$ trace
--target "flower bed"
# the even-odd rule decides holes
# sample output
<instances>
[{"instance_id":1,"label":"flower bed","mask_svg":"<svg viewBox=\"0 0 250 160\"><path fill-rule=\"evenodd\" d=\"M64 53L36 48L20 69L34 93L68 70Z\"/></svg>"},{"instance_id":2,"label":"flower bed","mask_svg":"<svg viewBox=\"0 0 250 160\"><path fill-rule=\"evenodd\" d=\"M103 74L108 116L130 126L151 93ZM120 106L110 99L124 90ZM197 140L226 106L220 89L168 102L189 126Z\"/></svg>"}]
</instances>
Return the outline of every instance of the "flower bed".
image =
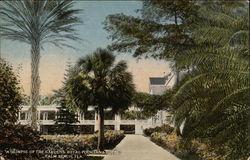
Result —
<instances>
[{"instance_id":1,"label":"flower bed","mask_svg":"<svg viewBox=\"0 0 250 160\"><path fill-rule=\"evenodd\" d=\"M53 146L57 146L62 148L65 149L84 150L93 150L97 148L97 144L98 136L97 134L92 134L88 135L43 135L42 137L47 140L51 141L51 143ZM111 149L115 147L125 136L123 131L119 131L109 130L105 132L105 149Z\"/></svg>"},{"instance_id":2,"label":"flower bed","mask_svg":"<svg viewBox=\"0 0 250 160\"><path fill-rule=\"evenodd\" d=\"M160 128L164 128L163 126L161 127L152 128L144 130L144 134L146 135L151 134L149 136L151 140L152 141L158 145L169 151L181 159L186 160L205 160L203 159L210 160L225 160L223 156L219 155L216 155L211 148L197 140L185 140L183 139L179 136L177 136L176 132L172 131L167 133L162 130L160 130ZM154 131L159 131L157 132L153 132Z\"/></svg>"},{"instance_id":3,"label":"flower bed","mask_svg":"<svg viewBox=\"0 0 250 160\"><path fill-rule=\"evenodd\" d=\"M44 135L40 136L37 132L35 132L29 127L21 126L9 127L9 129L6 125L4 130L0 130L1 133L3 133L0 139L0 155L7 159L14 160L18 159L19 160L25 160L29 157L32 157L32 159L46 159L46 156L50 156L50 154L54 156L66 156L69 154L78 157L82 156L83 158L76 158L78 159L101 159L97 157L86 157L88 154L88 152L97 149L98 134L84 135ZM123 131L109 130L105 132L105 149L113 149L125 136ZM76 159L74 156L73 159Z\"/></svg>"}]
</instances>

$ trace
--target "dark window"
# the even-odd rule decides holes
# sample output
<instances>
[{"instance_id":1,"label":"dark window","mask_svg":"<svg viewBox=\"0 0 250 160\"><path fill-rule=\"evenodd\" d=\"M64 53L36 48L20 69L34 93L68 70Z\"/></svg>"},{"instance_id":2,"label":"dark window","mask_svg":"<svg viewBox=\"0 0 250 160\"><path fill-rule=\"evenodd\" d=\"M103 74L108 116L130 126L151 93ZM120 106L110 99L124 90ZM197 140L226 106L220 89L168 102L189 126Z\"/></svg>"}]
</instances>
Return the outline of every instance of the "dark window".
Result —
<instances>
[{"instance_id":1,"label":"dark window","mask_svg":"<svg viewBox=\"0 0 250 160\"><path fill-rule=\"evenodd\" d=\"M55 118L55 113L56 115L55 111L41 111L40 114L40 119L43 120L54 120Z\"/></svg>"},{"instance_id":2,"label":"dark window","mask_svg":"<svg viewBox=\"0 0 250 160\"><path fill-rule=\"evenodd\" d=\"M55 111L48 111L48 120L55 120Z\"/></svg>"},{"instance_id":3,"label":"dark window","mask_svg":"<svg viewBox=\"0 0 250 160\"><path fill-rule=\"evenodd\" d=\"M87 120L95 120L95 111L88 111L84 113L84 119Z\"/></svg>"},{"instance_id":4,"label":"dark window","mask_svg":"<svg viewBox=\"0 0 250 160\"><path fill-rule=\"evenodd\" d=\"M52 125L41 125L40 128L41 126L40 131L42 134L50 134L52 135L55 134L54 130L54 126Z\"/></svg>"},{"instance_id":5,"label":"dark window","mask_svg":"<svg viewBox=\"0 0 250 160\"><path fill-rule=\"evenodd\" d=\"M83 134L90 134L94 133L94 125L83 125L79 126L80 128L80 133Z\"/></svg>"},{"instance_id":6,"label":"dark window","mask_svg":"<svg viewBox=\"0 0 250 160\"><path fill-rule=\"evenodd\" d=\"M104 130L114 130L115 128L115 126L113 125L104 125Z\"/></svg>"},{"instance_id":7,"label":"dark window","mask_svg":"<svg viewBox=\"0 0 250 160\"><path fill-rule=\"evenodd\" d=\"M28 112L26 110L25 112L21 112L20 115L20 120L27 120L28 118Z\"/></svg>"},{"instance_id":8,"label":"dark window","mask_svg":"<svg viewBox=\"0 0 250 160\"><path fill-rule=\"evenodd\" d=\"M127 134L135 134L135 125L120 125L120 130L124 130L124 133Z\"/></svg>"}]
</instances>

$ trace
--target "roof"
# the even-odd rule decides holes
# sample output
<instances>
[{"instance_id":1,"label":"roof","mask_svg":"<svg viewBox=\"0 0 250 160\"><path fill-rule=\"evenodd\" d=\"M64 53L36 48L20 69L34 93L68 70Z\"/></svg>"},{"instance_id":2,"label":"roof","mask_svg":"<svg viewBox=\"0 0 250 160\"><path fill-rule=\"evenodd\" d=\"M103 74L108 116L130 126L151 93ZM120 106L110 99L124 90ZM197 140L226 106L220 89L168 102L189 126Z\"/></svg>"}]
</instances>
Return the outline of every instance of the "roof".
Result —
<instances>
[{"instance_id":1,"label":"roof","mask_svg":"<svg viewBox=\"0 0 250 160\"><path fill-rule=\"evenodd\" d=\"M150 80L150 84L153 85L165 85L166 81L167 80L163 77L150 77L149 80Z\"/></svg>"}]
</instances>

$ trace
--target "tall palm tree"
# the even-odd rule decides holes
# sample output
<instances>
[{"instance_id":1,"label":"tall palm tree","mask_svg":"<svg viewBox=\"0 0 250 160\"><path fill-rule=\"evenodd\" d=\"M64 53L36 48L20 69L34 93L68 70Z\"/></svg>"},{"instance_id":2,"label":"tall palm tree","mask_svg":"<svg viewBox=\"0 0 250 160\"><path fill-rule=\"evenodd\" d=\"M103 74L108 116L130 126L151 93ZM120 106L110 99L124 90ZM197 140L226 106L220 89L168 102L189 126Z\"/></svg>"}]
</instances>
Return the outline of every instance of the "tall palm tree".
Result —
<instances>
[{"instance_id":1,"label":"tall palm tree","mask_svg":"<svg viewBox=\"0 0 250 160\"><path fill-rule=\"evenodd\" d=\"M122 111L128 108L131 104L132 98L134 91L134 85L132 81L132 75L127 71L127 65L125 61L121 61L114 65L115 60L115 56L109 51L105 49L97 49L93 54L80 59L72 71L66 84L67 98L71 105L76 106L81 109L86 111L89 105L94 106L98 113L99 128L98 137L98 149L103 151L104 147L104 109L112 108L112 112L115 113Z\"/></svg>"},{"instance_id":2,"label":"tall palm tree","mask_svg":"<svg viewBox=\"0 0 250 160\"><path fill-rule=\"evenodd\" d=\"M39 71L39 65L41 56L40 51L45 43L49 43L53 44L58 47L65 46L72 47L66 43L66 40L79 40L75 31L74 27L81 22L79 18L75 16L81 10L72 9L73 5L73 1L71 0L64 1L64 0L57 1L45 0L23 0L21 1L1 1L0 6L0 15L2 22L0 27L1 33L1 37L12 40L15 40L29 44L30 44L31 48L31 99L30 103L31 107L30 109L31 117L31 126L35 129L37 129L36 119L37 115L36 114L39 97L40 82Z\"/></svg>"}]
</instances>

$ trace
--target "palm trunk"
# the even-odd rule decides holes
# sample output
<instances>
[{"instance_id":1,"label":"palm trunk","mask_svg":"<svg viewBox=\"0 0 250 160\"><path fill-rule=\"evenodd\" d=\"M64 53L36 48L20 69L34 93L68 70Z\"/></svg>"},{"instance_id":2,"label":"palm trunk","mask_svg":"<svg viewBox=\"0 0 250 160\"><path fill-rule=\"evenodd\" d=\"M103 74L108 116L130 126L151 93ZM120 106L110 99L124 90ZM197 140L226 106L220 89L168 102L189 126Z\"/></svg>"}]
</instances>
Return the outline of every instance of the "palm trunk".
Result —
<instances>
[{"instance_id":1,"label":"palm trunk","mask_svg":"<svg viewBox=\"0 0 250 160\"><path fill-rule=\"evenodd\" d=\"M180 78L179 70L175 67L176 80L175 84L179 84ZM177 13L176 12L174 16L175 20L175 25L178 25L177 17ZM175 63L175 65L176 65L176 64Z\"/></svg>"},{"instance_id":2,"label":"palm trunk","mask_svg":"<svg viewBox=\"0 0 250 160\"><path fill-rule=\"evenodd\" d=\"M97 149L101 151L105 150L104 149L104 140L105 142L104 135L104 108L101 106L99 106L98 109L98 119L99 123L98 138L98 144Z\"/></svg>"},{"instance_id":3,"label":"palm trunk","mask_svg":"<svg viewBox=\"0 0 250 160\"><path fill-rule=\"evenodd\" d=\"M32 44L31 49L31 99L30 116L31 124L30 124L32 128L36 130L38 129L37 122L37 107L39 99L40 82L39 71L40 52L40 43L38 42L36 42Z\"/></svg>"},{"instance_id":4,"label":"palm trunk","mask_svg":"<svg viewBox=\"0 0 250 160\"><path fill-rule=\"evenodd\" d=\"M175 85L178 85L180 81L180 75L179 71L176 66L176 61L175 63L175 68L176 80ZM178 128L175 128L175 130L178 136L180 136L181 135L179 126ZM175 17L175 25L178 25L177 17L177 13L175 11L174 19Z\"/></svg>"}]
</instances>

